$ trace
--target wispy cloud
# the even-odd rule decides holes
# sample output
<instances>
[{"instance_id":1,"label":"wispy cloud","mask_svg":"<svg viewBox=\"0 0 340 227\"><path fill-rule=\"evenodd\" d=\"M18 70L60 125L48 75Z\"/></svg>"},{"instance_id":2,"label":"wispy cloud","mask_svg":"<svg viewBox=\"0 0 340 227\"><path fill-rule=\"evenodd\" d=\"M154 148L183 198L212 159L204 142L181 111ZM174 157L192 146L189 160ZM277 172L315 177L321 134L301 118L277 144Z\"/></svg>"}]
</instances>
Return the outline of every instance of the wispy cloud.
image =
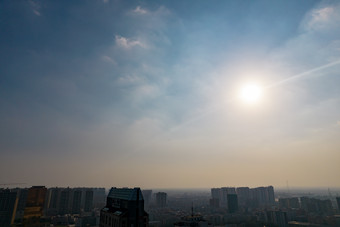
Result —
<instances>
[{"instance_id":1,"label":"wispy cloud","mask_svg":"<svg viewBox=\"0 0 340 227\"><path fill-rule=\"evenodd\" d=\"M36 16L41 16L40 9L41 9L41 5L38 3L34 1L30 0L29 3L33 12Z\"/></svg>"},{"instance_id":2,"label":"wispy cloud","mask_svg":"<svg viewBox=\"0 0 340 227\"><path fill-rule=\"evenodd\" d=\"M129 49L136 46L139 46L143 48L146 48L146 45L140 41L135 39L130 39L122 36L116 35L115 38L116 45L117 45L123 48Z\"/></svg>"},{"instance_id":3,"label":"wispy cloud","mask_svg":"<svg viewBox=\"0 0 340 227\"><path fill-rule=\"evenodd\" d=\"M137 6L132 12L136 14L143 14L141 15L146 14L149 12L147 10L142 8L141 6Z\"/></svg>"},{"instance_id":4,"label":"wispy cloud","mask_svg":"<svg viewBox=\"0 0 340 227\"><path fill-rule=\"evenodd\" d=\"M339 15L340 8L340 4L336 4L334 5L329 5L317 8L311 11L307 16L305 22L303 25L304 29L309 30L320 30L329 29L337 25L340 21L340 13Z\"/></svg>"},{"instance_id":5,"label":"wispy cloud","mask_svg":"<svg viewBox=\"0 0 340 227\"><path fill-rule=\"evenodd\" d=\"M110 63L114 65L117 65L117 62L115 60L108 56L105 55L100 58L105 62Z\"/></svg>"},{"instance_id":6,"label":"wispy cloud","mask_svg":"<svg viewBox=\"0 0 340 227\"><path fill-rule=\"evenodd\" d=\"M103 0L103 3L108 3L110 1L108 0Z\"/></svg>"},{"instance_id":7,"label":"wispy cloud","mask_svg":"<svg viewBox=\"0 0 340 227\"><path fill-rule=\"evenodd\" d=\"M136 75L128 75L121 77L118 79L118 83L123 85L132 84L141 83L143 81L142 78Z\"/></svg>"}]
</instances>

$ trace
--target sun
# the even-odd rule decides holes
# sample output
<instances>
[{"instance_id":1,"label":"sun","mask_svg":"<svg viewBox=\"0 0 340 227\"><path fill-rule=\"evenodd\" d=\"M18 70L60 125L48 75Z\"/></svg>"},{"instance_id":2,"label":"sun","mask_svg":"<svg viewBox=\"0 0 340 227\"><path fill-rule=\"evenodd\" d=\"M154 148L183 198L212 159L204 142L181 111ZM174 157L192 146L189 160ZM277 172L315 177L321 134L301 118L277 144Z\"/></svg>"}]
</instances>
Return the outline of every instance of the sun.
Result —
<instances>
[{"instance_id":1,"label":"sun","mask_svg":"<svg viewBox=\"0 0 340 227\"><path fill-rule=\"evenodd\" d=\"M261 86L257 84L253 83L252 83L244 85L240 90L239 95L240 98L244 103L252 105L258 103L261 99L263 94L263 90Z\"/></svg>"}]
</instances>

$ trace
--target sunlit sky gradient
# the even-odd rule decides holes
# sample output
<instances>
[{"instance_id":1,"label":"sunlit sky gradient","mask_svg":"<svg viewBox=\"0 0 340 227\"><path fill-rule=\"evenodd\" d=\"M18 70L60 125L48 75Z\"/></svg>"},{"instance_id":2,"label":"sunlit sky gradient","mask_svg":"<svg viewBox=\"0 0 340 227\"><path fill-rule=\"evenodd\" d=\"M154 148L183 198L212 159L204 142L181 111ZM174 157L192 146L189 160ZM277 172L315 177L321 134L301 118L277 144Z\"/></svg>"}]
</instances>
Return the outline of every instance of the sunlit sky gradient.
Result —
<instances>
[{"instance_id":1,"label":"sunlit sky gradient","mask_svg":"<svg viewBox=\"0 0 340 227\"><path fill-rule=\"evenodd\" d=\"M0 183L24 182L31 185L62 186L139 186L145 188L215 187L226 186L259 186L264 185L285 186L287 181L291 187L340 187L340 2L336 1L118 1L111 0L77 1L6 1L0 3ZM239 89L247 83L256 83L264 88L261 100L252 106L237 99Z\"/></svg>"}]
</instances>

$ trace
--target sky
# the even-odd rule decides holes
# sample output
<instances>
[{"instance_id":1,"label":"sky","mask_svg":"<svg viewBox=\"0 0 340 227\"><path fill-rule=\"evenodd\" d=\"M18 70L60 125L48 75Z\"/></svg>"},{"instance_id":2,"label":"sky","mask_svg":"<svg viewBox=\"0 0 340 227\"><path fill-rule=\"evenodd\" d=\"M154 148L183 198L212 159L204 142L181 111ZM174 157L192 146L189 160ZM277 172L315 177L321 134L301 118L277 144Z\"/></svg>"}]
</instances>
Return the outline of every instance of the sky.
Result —
<instances>
[{"instance_id":1,"label":"sky","mask_svg":"<svg viewBox=\"0 0 340 227\"><path fill-rule=\"evenodd\" d=\"M340 2L307 0L295 1L238 1L234 0L224 1L132 1L110 0L74 1L15 1L3 0L0 4L0 184L23 182L28 185L122 187L163 188L204 188L228 186L264 186L285 187L288 181L290 187L340 187ZM263 89L261 99L254 105L245 104L238 97L239 89L249 83L254 83Z\"/></svg>"}]
</instances>

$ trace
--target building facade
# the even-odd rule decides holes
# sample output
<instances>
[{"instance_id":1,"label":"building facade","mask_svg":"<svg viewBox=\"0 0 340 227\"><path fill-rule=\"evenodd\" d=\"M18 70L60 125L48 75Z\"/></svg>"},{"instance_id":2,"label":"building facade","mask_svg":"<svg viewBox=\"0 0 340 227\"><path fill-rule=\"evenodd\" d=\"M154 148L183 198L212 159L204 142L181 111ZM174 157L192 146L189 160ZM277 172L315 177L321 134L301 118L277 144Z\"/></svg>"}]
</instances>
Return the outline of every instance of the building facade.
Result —
<instances>
[{"instance_id":1,"label":"building facade","mask_svg":"<svg viewBox=\"0 0 340 227\"><path fill-rule=\"evenodd\" d=\"M140 188L111 188L111 189L107 197L106 207L102 209L100 213L100 227L144 227L148 226L148 215L144 209L144 201L142 193Z\"/></svg>"}]
</instances>

